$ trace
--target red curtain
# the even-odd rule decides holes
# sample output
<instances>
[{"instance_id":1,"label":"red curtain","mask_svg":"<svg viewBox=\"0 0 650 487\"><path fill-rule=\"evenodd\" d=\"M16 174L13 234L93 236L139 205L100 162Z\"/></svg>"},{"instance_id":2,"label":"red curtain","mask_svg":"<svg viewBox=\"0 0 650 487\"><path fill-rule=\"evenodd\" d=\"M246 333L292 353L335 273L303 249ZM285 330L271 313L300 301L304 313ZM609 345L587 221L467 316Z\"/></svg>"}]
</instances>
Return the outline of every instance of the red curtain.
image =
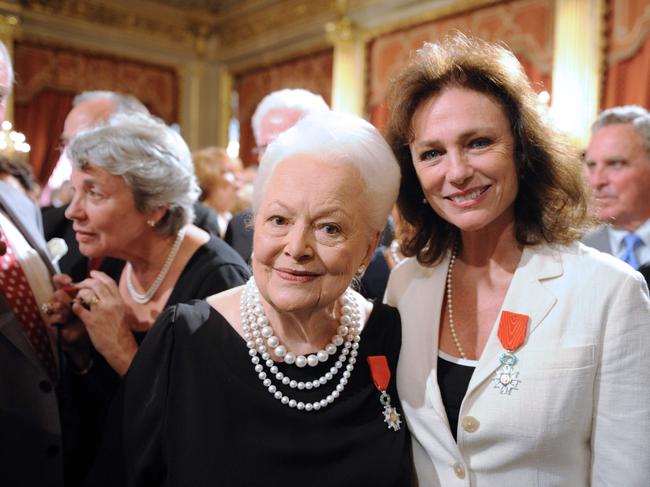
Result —
<instances>
[{"instance_id":1,"label":"red curtain","mask_svg":"<svg viewBox=\"0 0 650 487\"><path fill-rule=\"evenodd\" d=\"M47 90L38 94L28 103L15 103L15 111L16 129L25 134L26 139L31 146L30 161L35 179L43 184L47 181L59 157L59 139L62 132L66 115L70 111L74 94L51 90Z\"/></svg>"},{"instance_id":2,"label":"red curtain","mask_svg":"<svg viewBox=\"0 0 650 487\"><path fill-rule=\"evenodd\" d=\"M608 108L628 104L637 104L650 109L650 4L648 0L609 0L608 35L605 81L602 108Z\"/></svg>"},{"instance_id":3,"label":"red curtain","mask_svg":"<svg viewBox=\"0 0 650 487\"><path fill-rule=\"evenodd\" d=\"M173 67L160 66L65 48L18 40L14 47L14 60L16 76L15 99L15 127L25 134L27 142L31 145L30 160L36 179L42 184L47 181L59 157L58 148L65 118L71 107L72 100L77 93L89 90L109 90L133 95L142 101L152 113L169 123L177 121L179 95L177 73Z\"/></svg>"},{"instance_id":4,"label":"red curtain","mask_svg":"<svg viewBox=\"0 0 650 487\"><path fill-rule=\"evenodd\" d=\"M255 145L251 124L252 116L258 103L270 92L286 88L301 88L309 90L322 96L329 106L331 97L332 83L333 54L331 49L321 53L299 58L293 60L254 70L237 76L235 80L235 88L238 94L239 106L238 119L240 123L240 156L245 166L257 164L257 158L252 151Z\"/></svg>"},{"instance_id":5,"label":"red curtain","mask_svg":"<svg viewBox=\"0 0 650 487\"><path fill-rule=\"evenodd\" d=\"M388 115L384 102L385 92L390 79L425 41L434 42L452 31L457 30L490 41L505 43L517 56L522 64L536 91L546 90L551 93L553 42L554 0L517 0L487 6L436 20L380 36L371 43L369 55L369 88L366 106L372 123L383 131Z\"/></svg>"}]
</instances>

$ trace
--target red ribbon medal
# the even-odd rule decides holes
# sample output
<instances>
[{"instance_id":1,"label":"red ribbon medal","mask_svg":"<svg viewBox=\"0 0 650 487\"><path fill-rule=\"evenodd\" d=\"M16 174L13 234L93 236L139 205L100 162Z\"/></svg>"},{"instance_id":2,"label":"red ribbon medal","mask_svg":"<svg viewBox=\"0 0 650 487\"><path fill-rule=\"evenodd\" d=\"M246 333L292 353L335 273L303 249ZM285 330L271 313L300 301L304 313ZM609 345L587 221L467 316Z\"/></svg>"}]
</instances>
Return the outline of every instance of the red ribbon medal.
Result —
<instances>
[{"instance_id":1,"label":"red ribbon medal","mask_svg":"<svg viewBox=\"0 0 650 487\"><path fill-rule=\"evenodd\" d=\"M499 389L501 394L509 394L514 390L518 390L518 385L522 382L519 378L519 372L513 369L518 360L514 353L525 341L528 319L527 315L506 311L502 311L497 335L505 351L499 355L499 359L501 366L497 371L493 380L494 388Z\"/></svg>"},{"instance_id":2,"label":"red ribbon medal","mask_svg":"<svg viewBox=\"0 0 650 487\"><path fill-rule=\"evenodd\" d=\"M388 428L397 431L400 429L401 420L396 408L391 406L391 398L387 392L387 388L390 381L391 375L386 356L383 355L379 356L368 356L367 359L371 375L376 388L381 392L380 402L384 408L383 412L384 418L384 422L387 423Z\"/></svg>"},{"instance_id":3,"label":"red ribbon medal","mask_svg":"<svg viewBox=\"0 0 650 487\"><path fill-rule=\"evenodd\" d=\"M527 315L520 314L508 311L503 311L501 317L498 330L498 337L503 347L509 352L513 352L521 346L525 339L528 319Z\"/></svg>"}]
</instances>

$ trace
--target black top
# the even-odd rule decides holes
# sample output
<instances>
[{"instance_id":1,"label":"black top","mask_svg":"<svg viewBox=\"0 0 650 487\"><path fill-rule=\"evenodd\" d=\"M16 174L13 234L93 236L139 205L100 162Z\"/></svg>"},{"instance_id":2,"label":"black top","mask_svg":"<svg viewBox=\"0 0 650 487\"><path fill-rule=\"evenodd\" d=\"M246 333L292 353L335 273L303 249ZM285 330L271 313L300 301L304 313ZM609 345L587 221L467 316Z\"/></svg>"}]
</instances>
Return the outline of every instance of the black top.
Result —
<instances>
[{"instance_id":1,"label":"black top","mask_svg":"<svg viewBox=\"0 0 650 487\"><path fill-rule=\"evenodd\" d=\"M374 386L366 359L370 355L386 355L392 375L388 390L392 403L402 415L394 377L401 339L399 315L396 310L382 304L376 304L362 335L356 364L348 385L334 403L319 411L299 411L282 404L269 393L255 373L244 341L225 319L203 300L187 305L181 305L167 310L147 336L126 377L123 390L123 454L117 455L115 443L98 464L95 479L102 485L155 486L228 486L267 487L297 485L337 487L382 486L407 487L411 482L410 442L403 416L400 431L388 429L380 402L380 394ZM327 371L335 359L331 358L326 363L301 369L281 363L277 366L297 380L313 379ZM286 388L285 393L296 400L313 401L323 398L338 383L336 378L323 387L308 392ZM129 481L116 476L116 459L125 460Z\"/></svg>"},{"instance_id":2,"label":"black top","mask_svg":"<svg viewBox=\"0 0 650 487\"><path fill-rule=\"evenodd\" d=\"M467 391L475 367L457 364L438 357L437 366L437 377L442 399L454 439L457 439L457 431L460 407Z\"/></svg>"},{"instance_id":3,"label":"black top","mask_svg":"<svg viewBox=\"0 0 650 487\"><path fill-rule=\"evenodd\" d=\"M66 464L66 487L73 487L81 484L88 471L97 452L102 435L109 405L121 380L104 358L95 351L94 365L88 374L81 376L77 375L68 368L61 391L64 429L64 445ZM168 306L196 299L204 298L222 291L244 284L249 276L248 267L234 250L217 237L211 236L210 240L196 251L184 268L166 304ZM136 341L141 342L144 334L136 333Z\"/></svg>"}]
</instances>

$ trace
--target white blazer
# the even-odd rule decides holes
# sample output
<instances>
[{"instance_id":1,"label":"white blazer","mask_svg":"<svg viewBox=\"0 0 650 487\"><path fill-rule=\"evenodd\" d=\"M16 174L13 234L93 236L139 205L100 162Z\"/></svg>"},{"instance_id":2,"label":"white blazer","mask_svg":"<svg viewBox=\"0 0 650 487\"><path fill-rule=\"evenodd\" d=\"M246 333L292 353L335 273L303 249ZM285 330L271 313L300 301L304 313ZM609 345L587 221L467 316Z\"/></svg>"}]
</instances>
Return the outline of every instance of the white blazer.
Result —
<instances>
[{"instance_id":1,"label":"white blazer","mask_svg":"<svg viewBox=\"0 0 650 487\"><path fill-rule=\"evenodd\" d=\"M396 379L408 426L412 433L415 465L421 487L440 486L522 486L567 487L596 486L647 487L650 483L650 306L647 287L641 275L619 260L578 243L567 246L542 245L525 249L501 309L529 315L526 341L516 353L521 382L511 394L501 394L492 383L502 348L494 327L474 372L460 410L456 444L452 436L437 382L439 326L449 255L437 266L426 268L409 258L391 272L385 300L399 309L403 326L402 345Z\"/></svg>"}]
</instances>

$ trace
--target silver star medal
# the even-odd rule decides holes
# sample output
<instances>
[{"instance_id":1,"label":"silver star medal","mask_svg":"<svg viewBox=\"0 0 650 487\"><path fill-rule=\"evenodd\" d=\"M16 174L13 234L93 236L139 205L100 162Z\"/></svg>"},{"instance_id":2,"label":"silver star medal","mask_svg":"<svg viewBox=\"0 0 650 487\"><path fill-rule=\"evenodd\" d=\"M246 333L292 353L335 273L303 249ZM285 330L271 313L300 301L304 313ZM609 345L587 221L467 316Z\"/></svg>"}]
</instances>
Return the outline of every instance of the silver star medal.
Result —
<instances>
[{"instance_id":1,"label":"silver star medal","mask_svg":"<svg viewBox=\"0 0 650 487\"><path fill-rule=\"evenodd\" d=\"M495 388L499 389L500 394L506 394L510 395L513 390L518 390L518 385L522 382L519 378L519 372L514 370L514 367L517 362L516 356L512 353L508 351L500 353L499 360L502 365L496 372L492 381Z\"/></svg>"},{"instance_id":2,"label":"silver star medal","mask_svg":"<svg viewBox=\"0 0 650 487\"><path fill-rule=\"evenodd\" d=\"M401 419L400 415L397 411L397 409L391 406L391 401L390 397L386 391L382 391L380 398L380 402L384 407L383 416L384 414L384 422L387 423L389 429L392 429L397 432L400 428L401 423Z\"/></svg>"}]
</instances>

